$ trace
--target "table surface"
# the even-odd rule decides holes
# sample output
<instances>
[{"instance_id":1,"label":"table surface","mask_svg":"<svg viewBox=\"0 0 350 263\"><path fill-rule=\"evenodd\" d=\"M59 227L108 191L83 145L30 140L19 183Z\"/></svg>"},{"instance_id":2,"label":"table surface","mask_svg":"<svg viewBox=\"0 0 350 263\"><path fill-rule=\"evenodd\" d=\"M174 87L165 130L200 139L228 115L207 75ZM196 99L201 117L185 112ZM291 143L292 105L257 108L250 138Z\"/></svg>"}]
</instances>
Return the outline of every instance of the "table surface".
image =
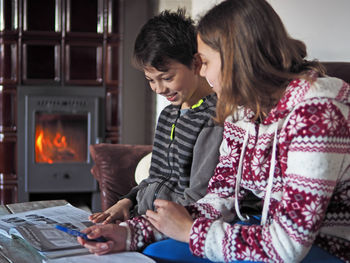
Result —
<instances>
[{"instance_id":1,"label":"table surface","mask_svg":"<svg viewBox=\"0 0 350 263\"><path fill-rule=\"evenodd\" d=\"M42 263L42 258L38 252L32 248L26 245L18 238L9 238L0 234L0 263ZM59 205L63 205L69 203L64 200L48 200L46 201L40 201L28 202L5 205L0 205L0 215L5 215L18 212L21 212Z\"/></svg>"},{"instance_id":2,"label":"table surface","mask_svg":"<svg viewBox=\"0 0 350 263\"><path fill-rule=\"evenodd\" d=\"M36 252L25 246L19 239L13 238L8 238L2 235L0 235L0 263L41 263L42 259L40 255Z\"/></svg>"}]
</instances>

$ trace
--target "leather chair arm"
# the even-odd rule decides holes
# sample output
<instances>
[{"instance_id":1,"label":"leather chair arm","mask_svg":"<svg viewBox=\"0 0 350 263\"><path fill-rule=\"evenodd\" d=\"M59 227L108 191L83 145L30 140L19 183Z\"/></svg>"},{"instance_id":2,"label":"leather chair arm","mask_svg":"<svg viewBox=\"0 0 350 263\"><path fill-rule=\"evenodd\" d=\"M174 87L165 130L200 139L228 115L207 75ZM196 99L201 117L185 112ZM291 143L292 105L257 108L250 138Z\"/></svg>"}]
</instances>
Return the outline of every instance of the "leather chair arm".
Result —
<instances>
[{"instance_id":1,"label":"leather chair arm","mask_svg":"<svg viewBox=\"0 0 350 263\"><path fill-rule=\"evenodd\" d=\"M101 143L102 144L90 145L90 150L91 156L94 162L94 165L91 170L92 174L98 182L100 190L101 200L101 206L103 211L110 207L118 201L120 197L128 193L136 184L134 177L136 166L141 159L152 150L152 146L150 145L113 144Z\"/></svg>"}]
</instances>

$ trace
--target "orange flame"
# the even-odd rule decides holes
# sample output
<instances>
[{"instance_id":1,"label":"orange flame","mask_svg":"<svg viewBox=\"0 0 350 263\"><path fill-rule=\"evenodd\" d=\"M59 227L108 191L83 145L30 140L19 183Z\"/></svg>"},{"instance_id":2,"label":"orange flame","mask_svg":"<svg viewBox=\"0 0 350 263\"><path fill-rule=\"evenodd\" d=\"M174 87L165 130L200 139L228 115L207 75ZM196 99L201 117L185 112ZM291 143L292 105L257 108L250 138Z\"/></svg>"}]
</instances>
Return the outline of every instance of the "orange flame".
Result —
<instances>
[{"instance_id":1,"label":"orange flame","mask_svg":"<svg viewBox=\"0 0 350 263\"><path fill-rule=\"evenodd\" d=\"M52 136L51 132L44 130L39 124L36 128L35 151L36 162L47 163L51 164L58 161L74 161L76 154L74 150L68 146L66 136L62 135L60 132L56 132L55 136Z\"/></svg>"}]
</instances>

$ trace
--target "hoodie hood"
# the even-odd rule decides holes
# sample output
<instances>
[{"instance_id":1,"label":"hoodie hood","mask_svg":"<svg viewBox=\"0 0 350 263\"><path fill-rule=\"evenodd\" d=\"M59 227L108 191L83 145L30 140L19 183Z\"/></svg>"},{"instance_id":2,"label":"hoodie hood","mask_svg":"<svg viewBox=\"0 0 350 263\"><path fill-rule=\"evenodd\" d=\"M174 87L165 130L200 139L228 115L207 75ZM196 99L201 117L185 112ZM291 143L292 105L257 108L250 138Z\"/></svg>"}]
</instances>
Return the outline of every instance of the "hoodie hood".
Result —
<instances>
[{"instance_id":1,"label":"hoodie hood","mask_svg":"<svg viewBox=\"0 0 350 263\"><path fill-rule=\"evenodd\" d=\"M323 78L317 78L317 80L311 84L308 80L303 79L299 79L291 81L287 87L285 94L276 106L270 113L263 123L264 125L268 125L286 117L290 113L292 112L296 105L300 104L304 101L314 98L318 98L332 99L340 102L341 103L350 104L350 92L349 85L341 79L330 77L325 77Z\"/></svg>"}]
</instances>

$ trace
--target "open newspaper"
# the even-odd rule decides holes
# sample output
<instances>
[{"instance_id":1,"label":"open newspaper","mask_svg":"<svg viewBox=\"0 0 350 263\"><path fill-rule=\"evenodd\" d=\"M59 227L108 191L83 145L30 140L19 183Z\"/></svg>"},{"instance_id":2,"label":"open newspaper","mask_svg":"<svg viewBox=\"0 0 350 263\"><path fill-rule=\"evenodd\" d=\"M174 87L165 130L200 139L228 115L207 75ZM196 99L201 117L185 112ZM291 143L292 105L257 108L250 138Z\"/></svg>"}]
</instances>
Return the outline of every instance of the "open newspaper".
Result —
<instances>
[{"instance_id":1,"label":"open newspaper","mask_svg":"<svg viewBox=\"0 0 350 263\"><path fill-rule=\"evenodd\" d=\"M55 225L60 225L77 230L81 230L92 224L88 219L89 213L84 210L75 207L69 204L64 205L12 214L6 215L0 217L0 233L8 237L16 236L21 238L28 244L40 252L42 252L50 257L50 253L58 257L64 255L75 254L79 254L87 250L78 243L75 237L56 229Z\"/></svg>"}]
</instances>

